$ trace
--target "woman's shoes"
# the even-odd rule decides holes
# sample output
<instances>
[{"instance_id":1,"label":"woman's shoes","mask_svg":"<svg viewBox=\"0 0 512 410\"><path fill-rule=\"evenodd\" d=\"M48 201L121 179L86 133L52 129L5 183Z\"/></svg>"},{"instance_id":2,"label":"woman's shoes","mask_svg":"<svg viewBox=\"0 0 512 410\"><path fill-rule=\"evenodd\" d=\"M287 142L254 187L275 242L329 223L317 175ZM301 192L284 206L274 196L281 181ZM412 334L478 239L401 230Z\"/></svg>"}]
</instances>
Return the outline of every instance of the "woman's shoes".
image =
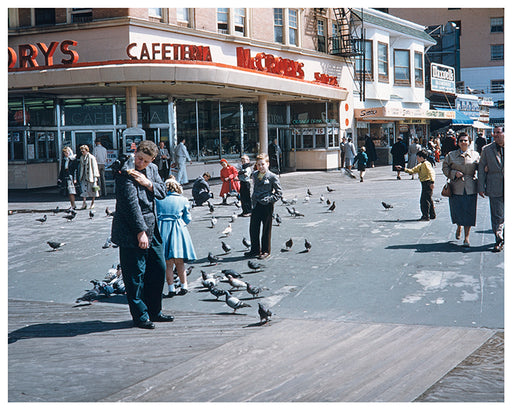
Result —
<instances>
[{"instance_id":1,"label":"woman's shoes","mask_svg":"<svg viewBox=\"0 0 512 410\"><path fill-rule=\"evenodd\" d=\"M455 236L457 240L461 238L462 226L458 226L456 230L456 232Z\"/></svg>"},{"instance_id":2,"label":"woman's shoes","mask_svg":"<svg viewBox=\"0 0 512 410\"><path fill-rule=\"evenodd\" d=\"M94 209L95 205L93 204L91 204L90 209Z\"/></svg>"},{"instance_id":3,"label":"woman's shoes","mask_svg":"<svg viewBox=\"0 0 512 410\"><path fill-rule=\"evenodd\" d=\"M85 210L87 208L87 204L85 202L80 209L83 210Z\"/></svg>"},{"instance_id":4,"label":"woman's shoes","mask_svg":"<svg viewBox=\"0 0 512 410\"><path fill-rule=\"evenodd\" d=\"M464 241L462 246L465 247L470 247L470 245L469 241L465 240Z\"/></svg>"}]
</instances>

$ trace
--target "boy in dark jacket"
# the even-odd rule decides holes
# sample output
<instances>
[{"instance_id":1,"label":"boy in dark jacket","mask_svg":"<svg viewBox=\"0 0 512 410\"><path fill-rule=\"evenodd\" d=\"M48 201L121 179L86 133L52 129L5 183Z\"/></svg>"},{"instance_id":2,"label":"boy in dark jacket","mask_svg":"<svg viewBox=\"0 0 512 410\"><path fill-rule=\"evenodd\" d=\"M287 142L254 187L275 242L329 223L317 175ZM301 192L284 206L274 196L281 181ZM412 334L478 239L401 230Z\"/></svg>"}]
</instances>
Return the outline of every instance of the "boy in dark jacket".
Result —
<instances>
[{"instance_id":1,"label":"boy in dark jacket","mask_svg":"<svg viewBox=\"0 0 512 410\"><path fill-rule=\"evenodd\" d=\"M194 206L201 206L211 198L213 198L213 193L210 192L210 188L208 182L211 177L209 173L205 172L202 176L198 177L194 183L192 189L192 194L194 201Z\"/></svg>"}]
</instances>

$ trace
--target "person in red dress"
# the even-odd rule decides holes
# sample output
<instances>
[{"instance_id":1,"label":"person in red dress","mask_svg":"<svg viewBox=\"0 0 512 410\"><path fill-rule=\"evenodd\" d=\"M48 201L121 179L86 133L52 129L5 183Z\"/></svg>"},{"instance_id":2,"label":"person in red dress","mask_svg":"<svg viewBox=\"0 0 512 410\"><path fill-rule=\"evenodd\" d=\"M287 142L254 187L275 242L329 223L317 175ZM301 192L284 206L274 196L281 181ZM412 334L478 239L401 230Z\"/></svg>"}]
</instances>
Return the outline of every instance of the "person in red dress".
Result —
<instances>
[{"instance_id":1,"label":"person in red dress","mask_svg":"<svg viewBox=\"0 0 512 410\"><path fill-rule=\"evenodd\" d=\"M228 163L226 159L221 159L220 163L222 167L220 173L220 177L223 183L221 188L220 195L223 199L223 203L226 203L227 195L236 190L237 194L240 190L240 183L238 179L238 172L236 168Z\"/></svg>"}]
</instances>

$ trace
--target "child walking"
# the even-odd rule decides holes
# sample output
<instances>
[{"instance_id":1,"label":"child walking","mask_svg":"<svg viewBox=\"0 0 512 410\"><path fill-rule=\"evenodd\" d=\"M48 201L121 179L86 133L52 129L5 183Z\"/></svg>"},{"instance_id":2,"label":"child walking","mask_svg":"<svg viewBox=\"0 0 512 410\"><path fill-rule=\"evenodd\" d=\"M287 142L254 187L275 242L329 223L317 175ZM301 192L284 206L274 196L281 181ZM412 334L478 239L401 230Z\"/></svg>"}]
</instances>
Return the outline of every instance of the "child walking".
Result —
<instances>
[{"instance_id":1,"label":"child walking","mask_svg":"<svg viewBox=\"0 0 512 410\"><path fill-rule=\"evenodd\" d=\"M420 163L411 169L401 167L406 173L411 174L418 173L422 188L420 199L420 207L422 214L421 221L428 221L436 218L435 207L432 198L433 188L434 190L435 173L431 164L428 160L429 153L423 149L417 153L417 160Z\"/></svg>"},{"instance_id":2,"label":"child walking","mask_svg":"<svg viewBox=\"0 0 512 410\"><path fill-rule=\"evenodd\" d=\"M357 168L359 172L360 180L360 182L364 182L364 177L368 160L368 157L366 153L366 149L363 145L359 150L358 154L356 155L354 163L357 163Z\"/></svg>"}]
</instances>

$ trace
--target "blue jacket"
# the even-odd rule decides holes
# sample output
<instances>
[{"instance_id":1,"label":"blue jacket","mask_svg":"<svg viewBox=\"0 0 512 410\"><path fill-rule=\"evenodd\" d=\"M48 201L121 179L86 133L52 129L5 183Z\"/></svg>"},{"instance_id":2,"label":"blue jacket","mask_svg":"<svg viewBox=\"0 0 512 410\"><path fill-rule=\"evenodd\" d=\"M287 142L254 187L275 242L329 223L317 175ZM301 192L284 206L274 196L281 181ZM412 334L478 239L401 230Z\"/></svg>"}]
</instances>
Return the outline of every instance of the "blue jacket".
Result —
<instances>
[{"instance_id":1,"label":"blue jacket","mask_svg":"<svg viewBox=\"0 0 512 410\"><path fill-rule=\"evenodd\" d=\"M137 183L129 176L124 172L115 175L116 195L116 206L115 213L112 224L112 242L122 247L138 247L137 233L145 231L151 244L154 232L159 235L158 228L156 224L156 211L155 198L160 199L165 198L166 194L165 184L162 181L158 173L158 169L156 165L151 163L142 171L153 184L153 192L151 192Z\"/></svg>"},{"instance_id":2,"label":"blue jacket","mask_svg":"<svg viewBox=\"0 0 512 410\"><path fill-rule=\"evenodd\" d=\"M279 179L277 175L269 171L265 175L261 180L258 177L259 171L254 171L252 174L253 185L252 204L253 209L257 203L265 205L273 204L279 200L282 196L282 190Z\"/></svg>"}]
</instances>

